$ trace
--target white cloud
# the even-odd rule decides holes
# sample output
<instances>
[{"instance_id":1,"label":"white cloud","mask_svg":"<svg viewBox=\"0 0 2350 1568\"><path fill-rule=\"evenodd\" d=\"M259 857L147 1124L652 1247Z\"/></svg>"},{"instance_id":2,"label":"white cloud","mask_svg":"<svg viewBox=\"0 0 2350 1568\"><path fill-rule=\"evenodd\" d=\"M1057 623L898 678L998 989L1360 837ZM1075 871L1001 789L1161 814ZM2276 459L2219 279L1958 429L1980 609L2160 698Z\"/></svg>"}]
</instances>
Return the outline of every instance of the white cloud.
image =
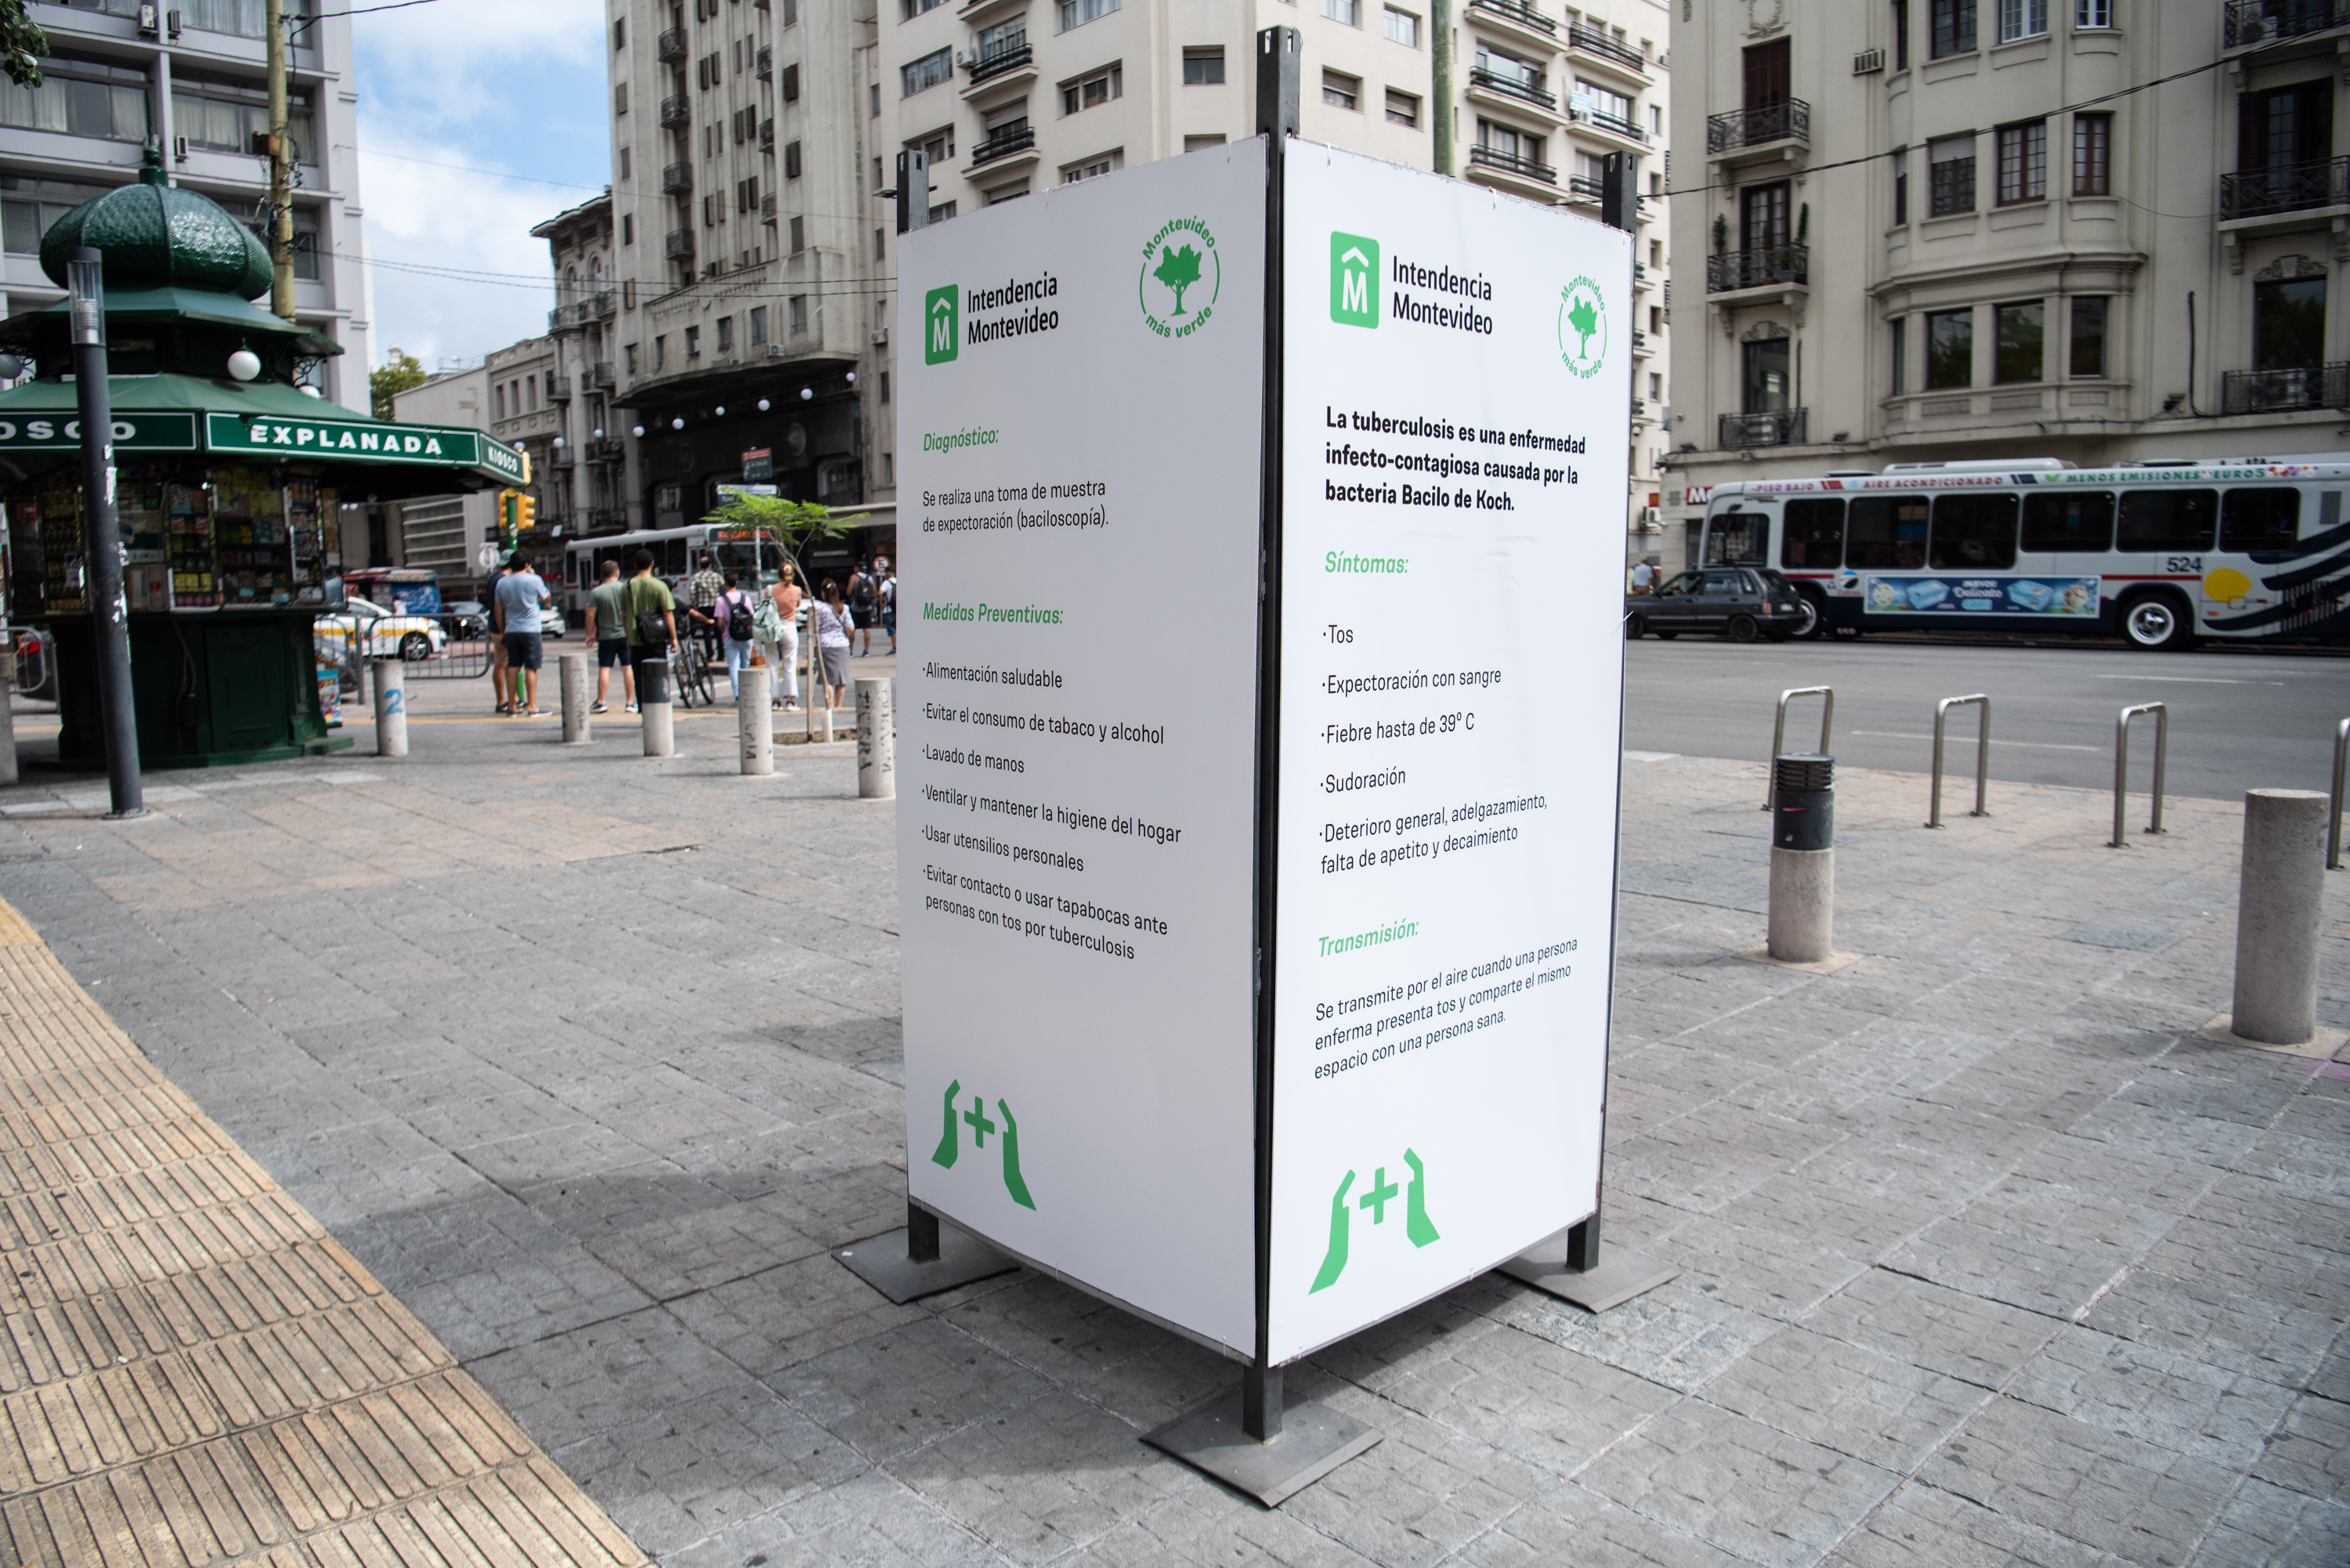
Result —
<instances>
[{"instance_id":1,"label":"white cloud","mask_svg":"<svg viewBox=\"0 0 2350 1568\"><path fill-rule=\"evenodd\" d=\"M387 97L415 100L448 120L467 120L493 113L505 101L501 93L525 85L532 73L590 65L602 74L604 9L596 0L495 0L486 4L460 2L447 6L421 5L354 18L354 40L377 91L410 86L414 91L392 91Z\"/></svg>"}]
</instances>

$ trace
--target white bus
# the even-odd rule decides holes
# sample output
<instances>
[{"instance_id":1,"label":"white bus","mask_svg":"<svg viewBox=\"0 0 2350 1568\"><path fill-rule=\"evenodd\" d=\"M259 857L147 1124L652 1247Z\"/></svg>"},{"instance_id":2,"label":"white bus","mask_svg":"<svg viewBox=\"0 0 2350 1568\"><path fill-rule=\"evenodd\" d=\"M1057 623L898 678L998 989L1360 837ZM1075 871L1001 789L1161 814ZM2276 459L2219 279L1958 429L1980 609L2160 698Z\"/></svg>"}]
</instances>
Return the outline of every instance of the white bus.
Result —
<instances>
[{"instance_id":1,"label":"white bus","mask_svg":"<svg viewBox=\"0 0 2350 1568\"><path fill-rule=\"evenodd\" d=\"M1709 494L1699 557L1703 566L1771 566L1785 574L1814 613L1799 637L1897 629L2106 633L2143 649L2184 647L2198 639L2330 640L2350 636L2350 523L2345 516L2350 453L2274 459L2227 459L2083 470L2054 459L1891 464L1880 472L1841 471L1814 480L1722 483Z\"/></svg>"},{"instance_id":2,"label":"white bus","mask_svg":"<svg viewBox=\"0 0 2350 1568\"><path fill-rule=\"evenodd\" d=\"M577 625L604 560L619 561L624 576L633 572L633 555L639 547L651 549L655 572L669 580L689 576L702 553L715 555L721 571L740 573L744 587L754 590L777 581L787 555L781 540L771 533L754 535L754 530L702 522L668 529L644 530L573 540L566 545L565 602Z\"/></svg>"}]
</instances>

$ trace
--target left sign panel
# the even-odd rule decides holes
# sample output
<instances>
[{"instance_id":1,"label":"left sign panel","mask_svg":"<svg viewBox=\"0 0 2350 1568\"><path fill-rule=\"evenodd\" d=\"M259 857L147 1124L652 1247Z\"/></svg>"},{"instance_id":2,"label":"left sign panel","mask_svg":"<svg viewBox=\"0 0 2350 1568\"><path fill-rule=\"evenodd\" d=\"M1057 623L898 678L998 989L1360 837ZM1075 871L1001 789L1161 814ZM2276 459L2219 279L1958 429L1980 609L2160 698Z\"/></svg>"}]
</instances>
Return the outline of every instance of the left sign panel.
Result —
<instances>
[{"instance_id":1,"label":"left sign panel","mask_svg":"<svg viewBox=\"0 0 2350 1568\"><path fill-rule=\"evenodd\" d=\"M1152 1317L1243 1355L1253 1348L1253 852L1263 275L1263 144L1254 140L1160 161L954 219L902 238L899 262L899 867L910 1191L957 1224Z\"/></svg>"}]
</instances>

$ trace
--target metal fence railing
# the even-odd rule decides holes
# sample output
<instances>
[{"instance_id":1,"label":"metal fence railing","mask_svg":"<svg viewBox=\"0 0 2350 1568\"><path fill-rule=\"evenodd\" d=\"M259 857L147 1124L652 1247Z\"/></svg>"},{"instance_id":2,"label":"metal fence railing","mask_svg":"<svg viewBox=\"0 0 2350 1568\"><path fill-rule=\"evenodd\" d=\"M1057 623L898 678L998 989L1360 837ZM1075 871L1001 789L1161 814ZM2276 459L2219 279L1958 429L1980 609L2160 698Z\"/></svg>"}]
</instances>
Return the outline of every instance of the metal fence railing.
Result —
<instances>
[{"instance_id":1,"label":"metal fence railing","mask_svg":"<svg viewBox=\"0 0 2350 1568\"><path fill-rule=\"evenodd\" d=\"M16 696L53 701L57 696L55 651L47 634L33 627L9 626L5 629L16 650L11 690Z\"/></svg>"},{"instance_id":2,"label":"metal fence railing","mask_svg":"<svg viewBox=\"0 0 2350 1568\"><path fill-rule=\"evenodd\" d=\"M476 679L488 674L492 665L491 636L484 617L452 613L399 614L356 618L348 611L318 615L313 626L314 645L320 666L337 668L342 687L351 691L365 691L365 665L369 659L400 659L406 681Z\"/></svg>"}]
</instances>

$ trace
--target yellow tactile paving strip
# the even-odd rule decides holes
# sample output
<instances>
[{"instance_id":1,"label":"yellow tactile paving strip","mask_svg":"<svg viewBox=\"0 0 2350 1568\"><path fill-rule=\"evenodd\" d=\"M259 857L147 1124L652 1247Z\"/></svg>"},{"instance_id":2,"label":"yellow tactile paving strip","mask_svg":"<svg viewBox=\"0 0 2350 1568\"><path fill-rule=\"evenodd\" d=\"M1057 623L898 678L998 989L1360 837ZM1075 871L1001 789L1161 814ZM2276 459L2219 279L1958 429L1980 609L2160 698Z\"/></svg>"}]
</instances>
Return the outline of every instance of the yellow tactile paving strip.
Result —
<instances>
[{"instance_id":1,"label":"yellow tactile paving strip","mask_svg":"<svg viewBox=\"0 0 2350 1568\"><path fill-rule=\"evenodd\" d=\"M182 1568L261 1563L275 1568L484 1568L637 1564L644 1560L605 1514L556 1468L422 1325L194 1105L151 1065L6 903L0 901L0 1564L65 1568Z\"/></svg>"}]
</instances>

